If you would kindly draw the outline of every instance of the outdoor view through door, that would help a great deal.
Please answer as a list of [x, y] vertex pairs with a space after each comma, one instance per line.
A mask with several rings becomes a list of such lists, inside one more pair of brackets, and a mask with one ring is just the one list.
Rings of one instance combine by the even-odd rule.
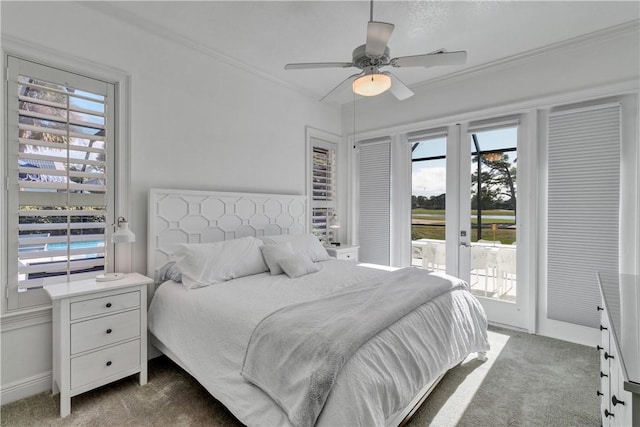
[[[470, 185], [470, 215], [467, 224], [461, 223], [461, 230], [471, 230], [470, 243], [470, 271], [469, 280], [472, 291], [477, 296], [514, 302], [516, 298], [516, 211], [517, 125], [512, 127], [478, 131], [469, 134], [470, 147], [471, 177], [461, 180], [462, 185]], [[445, 243], [446, 157], [446, 136], [412, 141], [412, 265], [445, 271]], [[460, 271], [461, 277], [468, 276]]]

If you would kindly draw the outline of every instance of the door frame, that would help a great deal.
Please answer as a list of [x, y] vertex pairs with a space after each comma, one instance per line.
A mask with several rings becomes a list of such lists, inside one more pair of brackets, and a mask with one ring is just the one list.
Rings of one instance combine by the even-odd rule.
[[[509, 122], [516, 118], [518, 122], [517, 145], [518, 169], [517, 183], [518, 187], [517, 232], [517, 290], [515, 303], [480, 297], [478, 299], [486, 310], [490, 322], [531, 332], [535, 331], [535, 311], [532, 307], [535, 303], [536, 290], [534, 277], [537, 265], [535, 240], [536, 232], [535, 208], [536, 192], [536, 181], [534, 172], [536, 168], [535, 144], [536, 136], [536, 112], [532, 111], [509, 117]], [[470, 269], [471, 206], [469, 201], [471, 196], [471, 165], [469, 159], [469, 143], [468, 132], [470, 121], [457, 124], [455, 138], [451, 138], [451, 146], [447, 153], [451, 158], [451, 165], [456, 167], [447, 168], [447, 205], [450, 201], [455, 205], [447, 218], [447, 223], [452, 225], [447, 232], [447, 253], [451, 253], [451, 268], [447, 267], [447, 272], [462, 278], [469, 279]], [[502, 120], [499, 116], [482, 122], [499, 124]], [[461, 236], [462, 231], [466, 232], [466, 236]]]

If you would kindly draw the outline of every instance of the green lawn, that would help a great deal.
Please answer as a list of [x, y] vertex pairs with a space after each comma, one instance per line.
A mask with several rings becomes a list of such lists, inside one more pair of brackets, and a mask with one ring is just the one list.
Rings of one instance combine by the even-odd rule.
[[[432, 239], [445, 240], [445, 226], [421, 225], [412, 225], [412, 240], [415, 240], [423, 238]], [[499, 241], [503, 244], [512, 244], [516, 239], [516, 229], [498, 229], [495, 233], [495, 240]], [[482, 238], [486, 240], [493, 240], [494, 233], [489, 229], [483, 229], [482, 234]], [[472, 228], [471, 235], [471, 241], [473, 242], [477, 241], [477, 230]]]

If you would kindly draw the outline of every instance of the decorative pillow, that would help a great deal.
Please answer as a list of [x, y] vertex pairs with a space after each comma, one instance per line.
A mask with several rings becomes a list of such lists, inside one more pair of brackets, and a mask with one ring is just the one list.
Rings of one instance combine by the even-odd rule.
[[173, 255], [177, 266], [181, 272], [183, 285], [189, 289], [206, 286], [245, 276], [267, 272], [267, 267], [260, 252], [261, 241], [253, 236], [213, 243], [195, 244], [179, 244]]
[[276, 245], [264, 245], [260, 247], [264, 259], [266, 263], [271, 275], [278, 275], [283, 273], [283, 271], [279, 264], [279, 261], [284, 258], [286, 258], [294, 254], [290, 241], [285, 243]]
[[179, 269], [176, 265], [175, 261], [168, 261], [159, 267], [155, 271], [155, 283], [159, 284], [164, 282], [168, 280], [172, 280], [178, 282], [182, 282], [182, 277], [181, 273]]
[[279, 262], [281, 267], [290, 278], [295, 278], [319, 271], [321, 267], [316, 264], [305, 254], [298, 253], [289, 257], [281, 259]]
[[302, 253], [308, 255], [312, 262], [326, 261], [332, 259], [328, 254], [326, 250], [315, 235], [308, 233], [310, 234], [279, 235], [267, 236], [261, 238], [266, 245], [279, 244], [287, 242], [291, 242], [293, 253]]

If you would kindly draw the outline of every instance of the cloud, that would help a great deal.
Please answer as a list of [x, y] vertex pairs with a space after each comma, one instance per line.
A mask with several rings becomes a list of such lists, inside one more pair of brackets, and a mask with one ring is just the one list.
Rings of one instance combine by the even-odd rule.
[[414, 167], [412, 174], [412, 195], [429, 197], [442, 194], [446, 192], [446, 167], [443, 166], [439, 167], [431, 166], [433, 167]]

